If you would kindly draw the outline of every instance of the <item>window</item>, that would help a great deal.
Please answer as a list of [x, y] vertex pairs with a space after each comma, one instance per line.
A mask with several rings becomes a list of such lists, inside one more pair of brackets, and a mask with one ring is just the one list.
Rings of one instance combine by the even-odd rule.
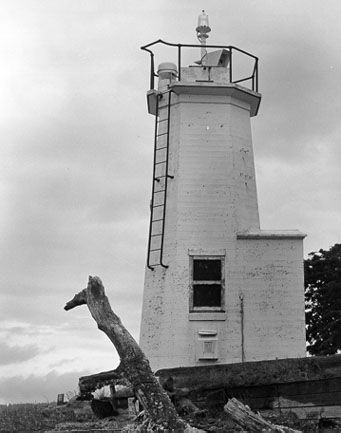
[[190, 258], [190, 276], [191, 280], [190, 289], [190, 311], [223, 311], [224, 307], [224, 257], [219, 257], [215, 256], [211, 257], [206, 257], [194, 256]]

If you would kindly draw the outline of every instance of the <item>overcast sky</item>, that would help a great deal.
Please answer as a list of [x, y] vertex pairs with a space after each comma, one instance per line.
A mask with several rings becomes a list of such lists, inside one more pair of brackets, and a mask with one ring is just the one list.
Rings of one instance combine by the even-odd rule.
[[0, 22], [0, 225], [1, 247], [0, 340], [0, 402], [54, 400], [57, 393], [76, 390], [78, 376], [114, 368], [119, 360], [111, 343], [98, 329], [85, 306], [65, 313], [62, 306], [87, 284], [88, 275], [100, 275], [113, 307], [133, 335], [138, 339], [147, 240], [153, 145], [153, 117], [147, 114], [145, 96], [149, 83], [149, 57], [138, 47], [159, 38], [172, 42], [197, 43], [194, 30], [202, 7], [208, 12], [212, 29], [208, 43], [234, 45], [258, 55], [260, 62], [260, 88], [263, 98], [258, 116], [252, 119], [253, 137], [261, 223], [263, 229], [299, 229], [306, 233], [305, 253], [322, 248], [327, 249], [340, 240], [341, 191], [341, 83], [341, 2], [337, 0], [256, 0], [185, 0], [123, 0], [2, 0]]

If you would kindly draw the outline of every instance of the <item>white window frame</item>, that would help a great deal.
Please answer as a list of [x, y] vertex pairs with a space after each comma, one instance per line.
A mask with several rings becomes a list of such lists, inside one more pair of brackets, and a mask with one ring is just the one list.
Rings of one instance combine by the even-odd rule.
[[[191, 313], [196, 312], [225, 312], [225, 255], [189, 255], [189, 282], [190, 280], [189, 289], [189, 310]], [[203, 306], [199, 307], [194, 305], [194, 284], [201, 284], [205, 285], [216, 284], [221, 284], [221, 301], [220, 306]], [[194, 260], [221, 260], [221, 280], [193, 280], [193, 264]]]

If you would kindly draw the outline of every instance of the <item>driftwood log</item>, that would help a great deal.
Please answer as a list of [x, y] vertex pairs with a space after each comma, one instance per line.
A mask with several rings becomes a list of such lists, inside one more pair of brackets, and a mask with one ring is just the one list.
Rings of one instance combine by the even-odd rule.
[[147, 429], [161, 432], [166, 430], [180, 432], [189, 432], [200, 431], [189, 426], [178, 415], [166, 392], [162, 388], [159, 384], [150, 367], [148, 360], [134, 339], [122, 324], [120, 319], [112, 310], [100, 279], [101, 278], [89, 276], [88, 287], [75, 295], [74, 298], [65, 305], [64, 309], [69, 310], [81, 305], [86, 304], [92, 316], [97, 323], [99, 329], [105, 333], [114, 345], [120, 357], [120, 363], [117, 369], [110, 372], [111, 379], [115, 379], [130, 383], [133, 388], [136, 395], [148, 416], [149, 425]]
[[107, 385], [112, 385], [113, 383], [127, 386], [129, 387], [130, 385], [126, 378], [120, 372], [118, 373], [114, 370], [110, 370], [108, 371], [102, 372], [94, 374], [87, 376], [83, 376], [79, 378], [79, 389], [82, 396], [85, 396]]
[[235, 398], [231, 398], [224, 407], [224, 410], [234, 421], [237, 424], [248, 432], [260, 433], [264, 432], [271, 433], [300, 433], [299, 431], [283, 426], [275, 425], [265, 420], [262, 416], [251, 411], [249, 407], [243, 404]]

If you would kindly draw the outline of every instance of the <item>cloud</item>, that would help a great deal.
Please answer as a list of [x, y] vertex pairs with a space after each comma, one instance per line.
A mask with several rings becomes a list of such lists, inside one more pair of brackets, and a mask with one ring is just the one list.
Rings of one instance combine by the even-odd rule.
[[[65, 322], [55, 326], [37, 325], [29, 324], [25, 333], [26, 326], [18, 322], [15, 327], [6, 325], [6, 321], [1, 323], [0, 341], [11, 341], [11, 347], [28, 349], [33, 346], [37, 349], [37, 355], [30, 358], [26, 352], [27, 357], [21, 356], [24, 350], [10, 350], [11, 358], [7, 356], [8, 348], [0, 346], [0, 348], [4, 354], [4, 362], [0, 366], [0, 378], [12, 377], [14, 372], [19, 372], [23, 377], [27, 377], [33, 373], [39, 372], [39, 375], [47, 374], [53, 369], [58, 375], [73, 371], [87, 370], [94, 372], [108, 370], [116, 367], [119, 361], [116, 350], [106, 335], [98, 330], [95, 323], [88, 313], [84, 317], [73, 314], [70, 318], [70, 323]], [[88, 351], [91, 346], [91, 355]]]
[[297, 228], [308, 235], [304, 242], [305, 253], [322, 248], [328, 248], [339, 241], [338, 229], [341, 211], [341, 181], [338, 175], [338, 169], [333, 160], [333, 156], [324, 150], [323, 142], [320, 146], [315, 146], [315, 157], [312, 162], [308, 159], [302, 160], [300, 164], [296, 164], [271, 157], [263, 157], [258, 160], [257, 171], [261, 225], [265, 229]]
[[25, 377], [19, 375], [0, 379], [0, 402], [7, 403], [38, 402], [51, 401], [55, 401], [58, 393], [65, 393], [79, 389], [78, 388], [78, 378], [91, 373], [88, 371], [74, 371], [63, 374], [59, 374], [53, 370], [44, 376], [32, 375]]
[[13, 317], [12, 320], [6, 320], [5, 321], [3, 317], [0, 321], [1, 328], [0, 330], [0, 334], [4, 335], [8, 340], [14, 339], [27, 336], [38, 336], [36, 335], [50, 336], [56, 332], [56, 328], [45, 324], [38, 326], [28, 322], [23, 322], [21, 317], [21, 321], [15, 321]]
[[69, 364], [75, 361], [76, 359], [77, 358], [72, 358], [70, 359], [62, 359], [58, 361], [54, 362], [50, 364], [49, 363], [49, 368], [53, 369], [54, 368], [59, 367], [66, 364]]
[[[326, 49], [326, 39], [318, 38], [319, 32], [312, 32], [310, 38], [302, 37], [298, 28], [285, 34], [276, 32], [272, 35], [270, 42], [263, 46], [260, 53], [260, 91], [264, 94], [258, 118], [253, 119], [257, 151], [260, 156], [266, 155], [283, 160], [289, 160], [295, 164], [300, 164], [302, 160], [311, 159], [319, 141], [325, 142], [327, 146], [336, 147], [335, 136], [340, 136], [339, 120], [337, 114], [341, 108], [340, 101], [335, 90], [338, 86], [338, 76], [336, 71], [341, 68], [340, 58], [334, 56], [333, 51]], [[265, 65], [262, 65], [262, 59], [273, 59]]]
[[0, 342], [0, 351], [1, 355], [0, 360], [0, 365], [4, 366], [5, 365], [21, 363], [29, 360], [37, 356], [41, 352], [36, 345], [31, 345], [22, 346], [14, 345], [16, 346], [11, 346], [4, 342]]

